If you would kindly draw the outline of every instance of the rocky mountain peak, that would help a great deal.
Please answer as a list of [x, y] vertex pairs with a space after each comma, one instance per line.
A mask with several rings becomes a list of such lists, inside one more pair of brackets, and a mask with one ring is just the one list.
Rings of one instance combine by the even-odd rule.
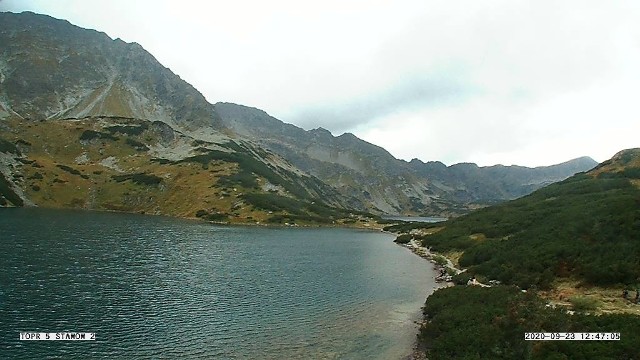
[[35, 120], [112, 116], [161, 121], [182, 127], [192, 128], [202, 126], [220, 127], [218, 116], [202, 94], [158, 62], [153, 56], [136, 43], [127, 43], [119, 39], [113, 40], [103, 33], [74, 26], [66, 21], [28, 12], [18, 14], [10, 13], [0, 13], [0, 47], [4, 50], [0, 55], [0, 66], [3, 80], [0, 84], [0, 102], [6, 113], [16, 117]]

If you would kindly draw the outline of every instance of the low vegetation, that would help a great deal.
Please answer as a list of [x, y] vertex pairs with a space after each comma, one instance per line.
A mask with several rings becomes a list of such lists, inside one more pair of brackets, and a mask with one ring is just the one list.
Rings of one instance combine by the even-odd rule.
[[19, 154], [20, 153], [16, 145], [8, 141], [1, 138], [0, 139], [0, 152], [15, 154]]
[[[90, 178], [88, 176], [83, 174], [78, 170], [66, 165], [62, 164], [58, 164], [55, 166], [73, 175], [76, 175], [84, 178], [86, 179]], [[38, 178], [34, 176], [33, 178]]]
[[148, 124], [143, 123], [136, 125], [119, 125], [109, 126], [105, 129], [112, 134], [116, 134], [116, 133], [128, 135], [135, 136], [141, 135], [144, 131], [148, 129]]
[[285, 179], [268, 165], [252, 156], [248, 153], [248, 149], [244, 148], [237, 144], [233, 143], [226, 143], [232, 152], [205, 149], [204, 153], [192, 156], [178, 162], [181, 163], [196, 163], [201, 164], [203, 169], [207, 169], [210, 164], [215, 161], [221, 161], [234, 163], [238, 164], [239, 170], [236, 174], [230, 175], [221, 179], [223, 186], [237, 185], [249, 188], [257, 188], [257, 183], [255, 182], [256, 176], [264, 178], [271, 184], [281, 186], [292, 195], [298, 198], [310, 198], [310, 194], [303, 188], [290, 179]]
[[151, 186], [160, 184], [162, 182], [162, 178], [152, 174], [140, 173], [134, 173], [136, 174], [113, 175], [112, 178], [117, 182], [131, 181], [132, 182], [139, 185], [144, 185]]
[[112, 135], [108, 133], [91, 130], [85, 130], [80, 136], [80, 140], [83, 141], [89, 141], [97, 139], [102, 139], [116, 141], [118, 140], [118, 137]]
[[406, 244], [410, 242], [413, 238], [414, 237], [410, 234], [402, 234], [398, 236], [397, 236], [394, 242], [400, 244]]
[[202, 209], [196, 212], [196, 217], [200, 218], [204, 220], [215, 222], [223, 222], [228, 220], [229, 219], [229, 215], [225, 213], [221, 212], [210, 212], [206, 210]]
[[284, 212], [281, 214], [276, 214], [270, 217], [268, 221], [272, 223], [278, 223], [302, 221], [325, 223], [332, 223], [335, 219], [348, 216], [348, 213], [342, 210], [326, 206], [326, 205], [296, 199], [271, 193], [248, 193], [241, 196], [245, 201], [258, 209], [274, 212]]
[[[640, 160], [640, 151], [623, 153], [586, 174], [579, 174], [561, 182], [549, 186], [517, 200], [483, 209], [438, 225], [400, 224], [389, 228], [418, 233], [423, 245], [443, 254], [459, 254], [458, 263], [467, 270], [453, 277], [453, 282], [459, 285], [437, 291], [427, 299], [424, 309], [424, 323], [420, 329], [419, 342], [429, 359], [638, 359], [637, 345], [640, 341], [640, 320], [637, 302], [628, 295], [623, 299], [623, 289], [638, 289], [640, 284], [640, 192], [638, 188], [636, 167]], [[524, 336], [528, 332], [565, 333], [620, 333], [620, 341], [525, 341]], [[506, 285], [487, 287], [463, 285], [474, 276], [482, 282], [497, 280]]]
[[[423, 230], [436, 228], [443, 225], [440, 222], [436, 223], [431, 223], [419, 222], [415, 221], [413, 222], [409, 222], [394, 220], [381, 220], [383, 221], [395, 223], [392, 225], [387, 225], [382, 230], [397, 233], [407, 233], [413, 230], [419, 229]], [[379, 221], [379, 223], [385, 223], [380, 221]]]
[[[427, 299], [423, 310], [426, 321], [421, 327], [418, 337], [420, 345], [426, 350], [428, 358], [433, 360], [444, 359], [633, 359], [638, 358], [637, 344], [640, 344], [640, 317], [632, 315], [610, 314], [595, 316], [578, 313], [571, 315], [563, 309], [546, 306], [545, 302], [534, 293], [530, 292], [524, 293], [516, 287], [502, 286], [487, 288], [472, 286], [455, 286], [437, 291]], [[620, 341], [526, 341], [524, 335], [529, 332], [598, 333], [611, 332], [620, 333]]]
[[574, 296], [569, 299], [573, 310], [578, 312], [591, 313], [597, 311], [599, 307], [599, 301], [596, 299], [583, 296]]
[[149, 147], [143, 143], [130, 138], [127, 138], [125, 141], [126, 144], [134, 148], [135, 150], [140, 151], [148, 151], [149, 149]]

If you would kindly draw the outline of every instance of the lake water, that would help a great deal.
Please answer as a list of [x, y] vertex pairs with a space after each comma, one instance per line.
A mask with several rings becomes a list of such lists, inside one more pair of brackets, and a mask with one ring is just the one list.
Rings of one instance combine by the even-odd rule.
[[[178, 358], [257, 359], [399, 359], [409, 354], [417, 332], [415, 323], [425, 299], [436, 287], [432, 265], [392, 242], [393, 236], [377, 232], [329, 228], [275, 228], [215, 226], [199, 222], [142, 215], [35, 209], [0, 209], [0, 358]], [[96, 332], [97, 341], [19, 341], [19, 333], [24, 331], [45, 332]]]
[[386, 215], [381, 217], [384, 219], [395, 220], [399, 220], [409, 222], [422, 222], [429, 223], [442, 222], [448, 220], [447, 218], [441, 217], [430, 217], [410, 216], [390, 215]]

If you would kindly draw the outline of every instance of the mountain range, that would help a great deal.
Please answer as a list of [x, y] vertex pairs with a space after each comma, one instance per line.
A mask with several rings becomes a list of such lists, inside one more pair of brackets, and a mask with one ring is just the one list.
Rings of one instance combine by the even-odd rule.
[[594, 167], [598, 163], [586, 157], [547, 167], [494, 166], [482, 167], [469, 163], [447, 166], [438, 161], [423, 162], [417, 159], [408, 162], [394, 158], [388, 151], [348, 133], [337, 136], [322, 128], [307, 130], [283, 122], [258, 109], [224, 102], [212, 104], [197, 90], [161, 64], [138, 44], [114, 40], [101, 32], [84, 29], [48, 16], [25, 12], [20, 14], [0, 13], [0, 161], [0, 203], [17, 206], [34, 204], [39, 206], [108, 209], [249, 222], [254, 221], [293, 222], [335, 219], [361, 212], [415, 215], [457, 215], [475, 208], [523, 196], [541, 187]]
[[519, 166], [501, 166], [480, 167], [471, 163], [464, 163], [447, 166], [440, 162], [434, 161], [425, 163], [417, 159], [408, 162], [397, 159], [384, 149], [360, 139], [349, 132], [335, 137], [327, 129], [319, 128], [307, 131], [272, 117], [262, 110], [229, 103], [216, 103], [215, 108], [223, 124], [240, 137], [249, 139], [289, 160], [292, 164], [338, 189], [341, 193], [354, 195], [369, 207], [388, 213], [447, 215], [462, 213], [476, 207], [516, 198], [550, 183], [564, 179], [577, 172], [588, 170], [598, 164], [593, 159], [586, 157], [579, 158], [560, 164], [546, 167], [530, 168]]

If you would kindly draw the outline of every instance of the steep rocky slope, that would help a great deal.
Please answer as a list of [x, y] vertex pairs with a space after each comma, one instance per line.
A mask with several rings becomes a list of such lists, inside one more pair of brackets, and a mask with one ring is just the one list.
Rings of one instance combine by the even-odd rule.
[[449, 215], [462, 213], [477, 207], [519, 197], [550, 183], [564, 179], [578, 172], [588, 170], [597, 164], [594, 160], [586, 157], [547, 167], [529, 168], [518, 166], [503, 166], [479, 167], [474, 164], [459, 164], [447, 166], [439, 162], [423, 162], [417, 159], [407, 162], [395, 158], [382, 148], [364, 141], [349, 133], [335, 137], [328, 131], [322, 128], [306, 131], [293, 125], [284, 123], [261, 110], [229, 103], [216, 103], [215, 109], [224, 125], [242, 138], [248, 138], [288, 159], [295, 165], [335, 187], [345, 194], [352, 194], [368, 205], [387, 213], [402, 213], [432, 215]]
[[136, 43], [129, 44], [118, 39], [112, 40], [106, 34], [77, 27], [65, 21], [31, 13], [0, 13], [0, 94], [0, 118], [11, 116], [33, 120], [79, 118], [98, 116], [111, 116], [154, 120], [182, 126], [217, 126], [217, 117], [213, 108], [197, 90], [157, 62], [155, 58]]

